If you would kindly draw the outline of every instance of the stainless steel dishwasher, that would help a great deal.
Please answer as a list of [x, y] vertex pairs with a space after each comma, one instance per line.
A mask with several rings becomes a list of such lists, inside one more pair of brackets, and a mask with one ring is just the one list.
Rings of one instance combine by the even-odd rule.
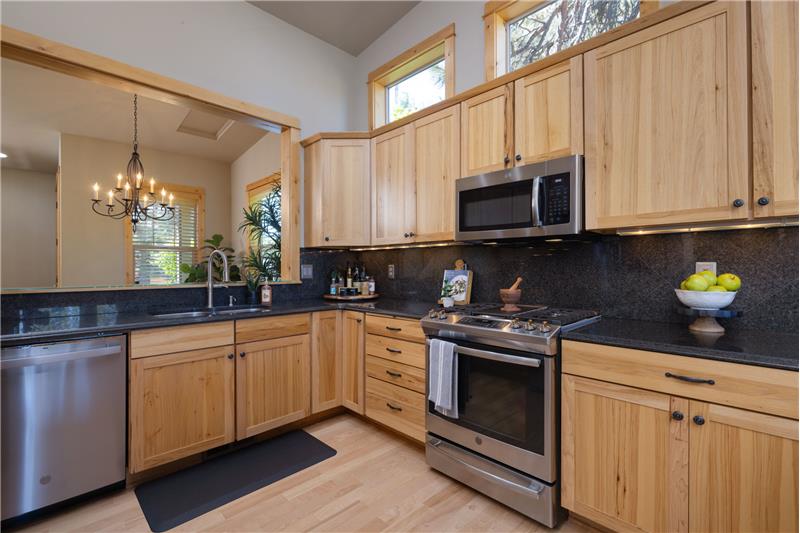
[[125, 480], [126, 420], [126, 345], [124, 336], [116, 336], [3, 348], [0, 356], [2, 411], [1, 465], [2, 471], [2, 519], [6, 520]]

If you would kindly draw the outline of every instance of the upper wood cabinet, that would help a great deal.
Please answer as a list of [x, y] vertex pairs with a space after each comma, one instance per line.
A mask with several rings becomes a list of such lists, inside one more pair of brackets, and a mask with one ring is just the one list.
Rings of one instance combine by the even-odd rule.
[[419, 242], [453, 240], [455, 228], [454, 222], [455, 206], [455, 180], [459, 178], [460, 160], [460, 106], [454, 106], [425, 117], [414, 122], [415, 163], [414, 174], [416, 178], [416, 218], [414, 241]]
[[313, 313], [312, 318], [311, 351], [311, 394], [312, 414], [341, 405], [341, 381], [342, 353], [341, 344], [342, 340], [341, 319], [341, 311], [325, 311]]
[[515, 81], [514, 142], [516, 165], [532, 163], [569, 155], [583, 153], [583, 69], [582, 56], [578, 56]]
[[288, 337], [253, 342], [237, 346], [236, 369], [236, 431], [239, 440], [309, 416], [311, 409], [309, 335], [297, 335]]
[[[130, 361], [129, 404], [130, 471], [134, 473], [232, 442], [235, 436], [234, 415], [235, 410], [234, 383], [234, 346], [230, 345], [134, 359]], [[162, 344], [168, 345], [163, 336], [166, 329], [146, 330], [153, 334], [162, 333]]]
[[364, 415], [364, 372], [365, 326], [363, 313], [351, 311], [344, 311], [342, 315], [342, 405], [351, 410]]
[[414, 128], [413, 123], [372, 138], [372, 245], [407, 243], [414, 242], [416, 209], [414, 163]]
[[461, 103], [461, 176], [466, 177], [502, 169], [512, 165], [513, 139], [513, 83], [489, 90]]
[[590, 51], [584, 55], [586, 163], [586, 229], [597, 229], [747, 218], [750, 211], [748, 140], [747, 2], [714, 2]]
[[366, 139], [323, 139], [305, 147], [305, 245], [311, 247], [340, 246], [361, 246], [370, 245], [370, 141]]
[[798, 215], [798, 3], [794, 1], [757, 1], [750, 3], [751, 21], [753, 134], [753, 212], [755, 217]]

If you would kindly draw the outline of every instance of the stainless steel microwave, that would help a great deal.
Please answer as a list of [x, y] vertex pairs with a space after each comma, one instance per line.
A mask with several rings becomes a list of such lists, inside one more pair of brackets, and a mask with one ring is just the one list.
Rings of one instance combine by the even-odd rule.
[[503, 239], [516, 239], [546, 236], [564, 236], [580, 233], [583, 229], [583, 156], [570, 156], [460, 179], [456, 181], [456, 241], [481, 241]]

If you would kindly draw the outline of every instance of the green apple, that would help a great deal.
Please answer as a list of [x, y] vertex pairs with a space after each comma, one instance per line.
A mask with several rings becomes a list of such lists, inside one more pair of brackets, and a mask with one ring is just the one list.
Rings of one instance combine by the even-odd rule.
[[688, 277], [685, 284], [687, 289], [693, 291], [705, 291], [708, 289], [709, 285], [708, 281], [702, 276], [698, 274], [694, 274]]
[[741, 286], [741, 279], [737, 276], [733, 274], [729, 273], [724, 273], [719, 276], [717, 283], [723, 287], [728, 291], [737, 291]]
[[726, 288], [720, 285], [712, 285], [705, 291], [708, 292], [728, 292]]
[[683, 290], [688, 290], [686, 286], [686, 279], [685, 279], [681, 281], [680, 285], [680, 289]]
[[709, 286], [713, 286], [717, 284], [717, 276], [712, 272], [708, 270], [705, 270], [698, 273], [698, 274], [705, 278], [709, 285]]

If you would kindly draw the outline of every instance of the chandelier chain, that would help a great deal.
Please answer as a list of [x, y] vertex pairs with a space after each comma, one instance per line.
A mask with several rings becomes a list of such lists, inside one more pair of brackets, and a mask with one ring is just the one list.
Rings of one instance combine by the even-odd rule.
[[134, 93], [134, 102], [133, 100], [134, 106], [133, 114], [134, 122], [134, 150], [138, 150], [138, 95]]

